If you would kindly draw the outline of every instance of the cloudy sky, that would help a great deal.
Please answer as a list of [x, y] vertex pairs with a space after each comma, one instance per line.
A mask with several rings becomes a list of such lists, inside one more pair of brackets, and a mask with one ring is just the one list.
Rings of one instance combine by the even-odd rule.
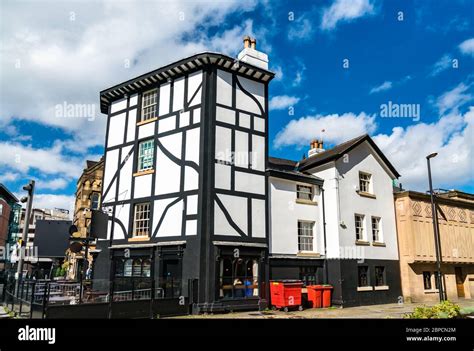
[[[211, 50], [234, 56], [240, 51], [245, 33], [257, 37], [259, 49], [269, 54], [270, 68], [277, 75], [270, 85], [270, 152], [272, 156], [300, 159], [312, 138], [323, 136], [327, 148], [363, 133], [369, 133], [402, 175], [400, 180], [405, 188], [423, 191], [427, 189], [425, 155], [435, 151], [440, 154], [433, 161], [435, 187], [474, 192], [474, 43], [473, 2], [466, 0], [415, 1], [377, 0], [263, 1], [251, 0], [195, 1], [91, 1], [2, 1], [0, 15], [1, 36], [0, 75], [0, 181], [18, 195], [27, 179], [37, 179], [36, 206], [71, 208], [76, 182], [87, 159], [99, 159], [103, 151], [106, 120], [99, 110], [99, 91], [183, 57], [202, 51]], [[88, 104], [87, 115], [68, 117], [58, 113], [58, 108], [68, 104]], [[395, 115], [393, 108], [402, 105], [413, 107], [401, 117]], [[391, 114], [382, 113], [390, 105]]]

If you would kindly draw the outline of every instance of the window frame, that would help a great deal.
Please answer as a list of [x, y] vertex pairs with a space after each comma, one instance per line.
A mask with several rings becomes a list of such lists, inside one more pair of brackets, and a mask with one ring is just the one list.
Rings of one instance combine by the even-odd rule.
[[[355, 231], [356, 241], [364, 241], [366, 240], [365, 221], [365, 215], [357, 213], [355, 213], [354, 216], [354, 227]], [[360, 221], [361, 225], [359, 228], [357, 225], [357, 217], [360, 217]], [[361, 233], [360, 237], [358, 237], [358, 227], [361, 231]]]
[[[375, 276], [374, 286], [378, 287], [387, 285], [386, 278], [386, 267], [384, 266], [375, 266], [374, 269], [374, 278]], [[379, 271], [381, 268], [381, 276], [382, 280], [380, 285], [379, 282], [379, 280], [378, 280], [380, 276], [378, 273], [378, 269]]]
[[[315, 193], [313, 185], [301, 184], [296, 184], [296, 197], [298, 200], [309, 201], [313, 201]], [[301, 191], [301, 188], [309, 188], [309, 192], [307, 191]], [[307, 196], [308, 194], [309, 196], [309, 198], [305, 197], [301, 197], [302, 194]]]
[[[143, 122], [157, 118], [158, 93], [158, 89], [154, 87], [154, 89], [149, 90], [142, 93], [142, 101], [140, 121], [138, 122]], [[152, 95], [150, 94], [154, 94], [154, 98], [148, 98], [148, 95]], [[151, 109], [147, 112], [146, 109]], [[154, 111], [151, 113], [150, 115], [150, 111]], [[152, 100], [151, 104], [149, 101]], [[145, 105], [146, 101], [148, 104]]]
[[[91, 203], [90, 204], [90, 208], [93, 210], [98, 210], [100, 207], [100, 193], [96, 192], [92, 192], [90, 199]], [[93, 205], [94, 202], [93, 197], [96, 196], [97, 196], [97, 206], [95, 209]]]
[[[138, 142], [137, 164], [137, 172], [143, 172], [153, 170], [155, 165], [154, 164], [155, 142], [154, 138], [149, 138], [151, 139], [146, 139]], [[147, 157], [146, 155], [142, 153], [144, 149], [142, 149], [142, 145], [146, 144], [147, 143], [152, 143], [151, 148], [145, 149], [147, 150], [151, 149], [151, 153], [152, 154], [147, 156], [151, 158], [151, 166], [149, 167], [144, 167], [145, 161], [141, 161]]]
[[[315, 221], [302, 220], [298, 220], [297, 223], [298, 245], [298, 252], [311, 252], [311, 253], [315, 252], [315, 235], [314, 231]], [[310, 231], [311, 235], [301, 235], [301, 230], [307, 230], [307, 228], [303, 228], [300, 224], [307, 224], [311, 226]], [[306, 242], [303, 243], [299, 240], [302, 238], [306, 239], [310, 238], [311, 242], [310, 243]], [[306, 245], [310, 245], [310, 249], [308, 250]]]
[[[361, 171], [359, 171], [359, 192], [370, 194], [373, 194], [372, 187], [372, 174], [367, 172]], [[368, 179], [364, 179], [363, 177], [368, 177]]]
[[[371, 226], [372, 238], [373, 242], [377, 243], [381, 243], [385, 242], [383, 240], [382, 225], [382, 221], [381, 217], [375, 216], [371, 216]], [[374, 223], [377, 223], [377, 227], [375, 230], [374, 226]], [[375, 237], [375, 235], [374, 231], [377, 231], [377, 237]], [[375, 222], [373, 221], [376, 220]]]
[[[138, 203], [134, 204], [133, 215], [133, 224], [132, 237], [149, 237], [150, 233], [150, 222], [151, 206], [150, 202], [140, 202], [142, 203]], [[148, 206], [147, 211], [141, 211], [141, 213], [145, 213], [148, 212], [148, 214], [147, 218], [137, 218], [137, 211], [138, 206]], [[147, 223], [146, 231], [140, 231], [140, 233], [146, 233], [147, 234], [143, 234], [137, 235], [137, 229], [140, 228], [145, 228], [145, 226], [141, 226], [137, 227], [137, 221]]]
[[[358, 274], [357, 276], [358, 280], [357, 285], [359, 288], [370, 287], [370, 271], [369, 266], [365, 265], [363, 266], [358, 266], [357, 271], [358, 269]], [[361, 285], [361, 270], [364, 269], [365, 269], [365, 277], [366, 283], [365, 285]]]
[[[432, 279], [432, 275], [433, 275], [431, 271], [423, 271], [422, 274], [424, 290], [429, 290], [427, 291], [433, 290]], [[426, 275], [428, 275], [428, 279], [426, 279]], [[427, 288], [427, 281], [429, 286]]]

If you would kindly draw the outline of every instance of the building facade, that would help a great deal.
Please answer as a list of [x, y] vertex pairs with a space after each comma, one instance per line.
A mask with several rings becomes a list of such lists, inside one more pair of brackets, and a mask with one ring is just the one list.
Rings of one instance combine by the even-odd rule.
[[[77, 182], [75, 207], [74, 210], [73, 224], [77, 227], [82, 238], [88, 237], [87, 229], [91, 221], [91, 210], [100, 210], [101, 195], [104, 169], [104, 159], [102, 158], [98, 161], [86, 161], [86, 166]], [[85, 252], [83, 250], [77, 253], [73, 253], [68, 250], [66, 254], [66, 258], [68, 263], [68, 271], [67, 275], [68, 279], [79, 279], [82, 269]], [[88, 259], [90, 268], [93, 263], [93, 258], [95, 250], [95, 242], [92, 242], [89, 249]]]
[[[430, 198], [428, 194], [410, 191], [395, 192], [395, 203], [400, 255], [400, 261], [403, 295], [405, 300], [413, 302], [434, 302], [439, 300], [435, 244], [432, 212]], [[474, 298], [474, 195], [456, 191], [438, 192], [436, 198], [441, 243], [443, 287], [449, 300], [454, 301], [465, 298]]]
[[12, 245], [13, 238], [11, 233], [15, 233], [18, 229], [19, 221], [19, 216], [21, 207], [18, 203], [18, 199], [2, 184], [0, 182], [0, 246], [2, 249], [2, 255], [0, 255], [0, 271], [6, 268], [9, 261], [9, 257], [7, 257], [9, 250], [9, 246]]
[[[330, 283], [333, 287], [333, 304], [345, 306], [398, 302], [401, 296], [399, 262], [392, 186], [393, 180], [400, 176], [368, 135], [363, 135], [327, 150], [323, 149], [323, 142], [317, 140], [312, 143], [307, 157], [299, 162], [284, 160], [269, 163], [271, 196], [269, 213], [271, 217], [270, 279], [299, 278], [308, 283]], [[277, 172], [283, 162], [286, 166], [286, 173]]]
[[115, 290], [136, 286], [157, 288], [161, 295], [190, 297], [189, 290], [194, 289], [197, 300], [192, 302], [197, 311], [233, 310], [240, 308], [256, 308], [266, 302], [268, 246], [268, 179], [265, 172], [268, 159], [268, 84], [274, 75], [268, 69], [268, 57], [255, 49], [255, 42], [246, 37], [244, 48], [237, 59], [214, 53], [197, 54], [101, 92], [102, 113], [108, 113], [104, 178], [102, 192], [102, 208], [110, 215], [107, 240], [98, 240], [98, 255], [94, 274], [96, 279], [113, 279]]

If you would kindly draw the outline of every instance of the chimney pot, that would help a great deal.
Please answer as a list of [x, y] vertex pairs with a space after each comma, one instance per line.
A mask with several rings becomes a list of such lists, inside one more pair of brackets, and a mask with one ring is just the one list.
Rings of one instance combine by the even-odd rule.
[[246, 35], [243, 40], [244, 46], [244, 48], [249, 48], [250, 46], [250, 37], [247, 35]]
[[255, 38], [251, 38], [250, 40], [251, 46], [252, 49], [256, 49], [256, 40]]

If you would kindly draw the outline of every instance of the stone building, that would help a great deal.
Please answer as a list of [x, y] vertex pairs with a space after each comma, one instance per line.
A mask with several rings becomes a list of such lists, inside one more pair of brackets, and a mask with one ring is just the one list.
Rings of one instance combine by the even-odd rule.
[[[420, 302], [432, 302], [439, 300], [436, 272], [436, 259], [430, 195], [412, 191], [395, 192], [395, 204], [400, 256], [402, 290], [405, 301]], [[436, 195], [441, 243], [443, 285], [446, 291], [447, 298], [454, 301], [464, 298], [474, 298], [474, 195], [457, 191], [447, 191]]]
[[[101, 200], [102, 183], [104, 168], [104, 159], [102, 158], [98, 161], [86, 161], [86, 166], [77, 182], [76, 199], [73, 220], [73, 224], [76, 225], [82, 237], [87, 237], [87, 228], [90, 223], [91, 215], [91, 210], [95, 209], [99, 209]], [[83, 266], [84, 252], [73, 253], [68, 250], [67, 254], [68, 268], [67, 278], [71, 279], [79, 279], [79, 273]], [[93, 242], [90, 248], [91, 253], [88, 258], [91, 265], [92, 263], [92, 258], [95, 246]]]

